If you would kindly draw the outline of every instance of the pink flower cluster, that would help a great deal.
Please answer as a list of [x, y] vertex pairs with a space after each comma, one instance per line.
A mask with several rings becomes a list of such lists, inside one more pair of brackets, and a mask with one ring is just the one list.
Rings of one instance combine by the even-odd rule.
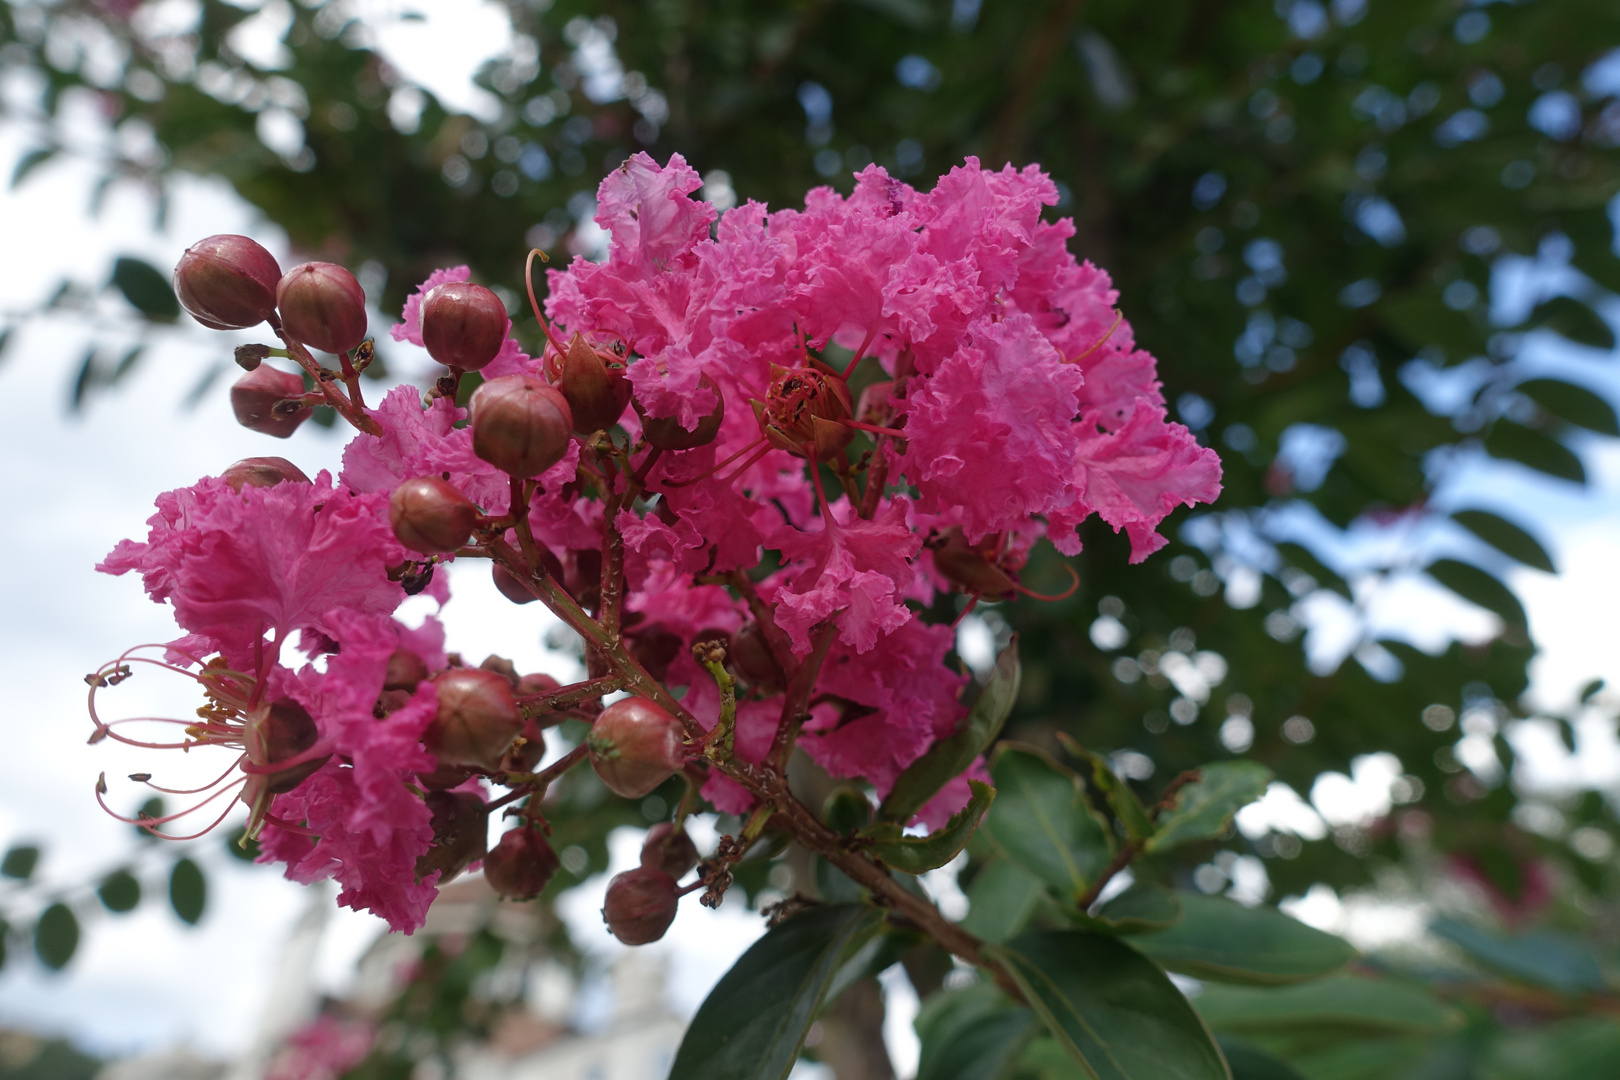
[[[1211, 501], [1219, 492], [1219, 460], [1167, 416], [1151, 356], [1137, 348], [1105, 273], [1068, 253], [1072, 224], [1042, 220], [1057, 188], [1037, 169], [986, 171], [973, 158], [924, 193], [870, 166], [848, 198], [817, 188], [801, 210], [771, 211], [752, 201], [723, 214], [692, 197], [701, 180], [678, 155], [663, 167], [639, 153], [602, 182], [597, 221], [613, 235], [608, 259], [550, 271], [549, 318], [606, 354], [624, 355], [637, 407], [619, 421], [645, 491], [608, 521], [600, 482], [587, 483], [580, 441], [539, 478], [526, 519], [578, 597], [610, 526], [624, 539], [624, 635], [633, 654], [662, 656], [655, 671], [703, 728], [718, 723], [722, 695], [688, 648], [699, 637], [757, 630], [748, 581], [793, 660], [826, 650], [797, 745], [834, 776], [863, 779], [883, 796], [903, 770], [962, 721], [965, 677], [947, 666], [954, 629], [922, 617], [945, 591], [1006, 598], [976, 581], [1010, 581], [1042, 535], [1067, 554], [1079, 551], [1078, 525], [1093, 513], [1130, 537], [1135, 562], [1164, 544], [1156, 529], [1175, 506]], [[260, 688], [246, 710], [289, 697], [313, 716], [327, 761], [293, 790], [276, 795], [264, 817], [263, 852], [299, 881], [336, 876], [343, 903], [375, 911], [403, 931], [420, 925], [437, 877], [413, 872], [434, 832], [415, 780], [436, 765], [420, 740], [437, 707], [431, 681], [392, 701], [384, 693], [391, 657], [406, 649], [433, 672], [447, 663], [436, 623], [412, 631], [395, 620], [403, 575], [422, 566], [388, 528], [388, 494], [409, 477], [442, 477], [494, 518], [509, 512], [511, 478], [474, 454], [464, 409], [406, 386], [394, 389], [369, 415], [382, 431], [351, 440], [340, 477], [237, 491], [216, 478], [161, 496], [146, 543], [122, 542], [101, 568], [140, 572], [153, 599], [169, 602], [187, 636], [171, 647], [179, 664], [218, 654]], [[736, 754], [762, 762], [779, 725], [786, 680], [749, 673], [737, 709]], [[689, 432], [723, 408], [717, 438], [690, 449], [654, 451], [639, 441], [644, 423], [666, 419]], [[481, 374], [555, 378], [555, 358], [530, 358], [511, 340]], [[436, 272], [407, 303], [394, 339], [421, 344], [420, 299], [440, 282], [468, 280], [464, 266]], [[752, 798], [715, 770], [703, 792], [718, 810], [744, 812]], [[951, 783], [918, 816], [935, 827], [967, 801], [966, 776]], [[983, 562], [988, 579], [966, 574], [945, 548]], [[804, 432], [836, 434], [836, 453], [817, 454]], [[851, 410], [838, 369], [867, 384]], [[806, 467], [813, 454], [837, 468]]]

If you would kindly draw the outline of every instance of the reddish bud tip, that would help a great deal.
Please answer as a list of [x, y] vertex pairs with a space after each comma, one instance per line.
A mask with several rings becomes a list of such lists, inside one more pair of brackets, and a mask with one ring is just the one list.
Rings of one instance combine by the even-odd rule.
[[724, 399], [718, 388], [707, 375], [702, 375], [698, 385], [714, 390], [717, 404], [712, 412], [699, 419], [695, 430], [688, 430], [674, 417], [648, 417], [638, 400], [633, 403], [641, 419], [644, 438], [651, 447], [666, 451], [686, 450], [706, 445], [717, 437], [724, 415]]
[[430, 791], [424, 799], [432, 813], [433, 845], [416, 861], [415, 872], [418, 881], [436, 871], [441, 872], [437, 884], [443, 886], [487, 851], [487, 813], [484, 801], [478, 795], [467, 792]]
[[678, 907], [678, 888], [674, 878], [660, 870], [641, 867], [616, 875], [608, 884], [602, 915], [611, 933], [626, 945], [642, 945], [661, 939], [673, 921]]
[[409, 549], [426, 554], [452, 552], [466, 544], [477, 521], [477, 507], [449, 482], [430, 476], [408, 479], [393, 491], [389, 506], [390, 522], [397, 539]]
[[278, 456], [244, 458], [227, 468], [221, 477], [232, 490], [240, 492], [243, 487], [273, 487], [283, 482], [310, 483], [310, 479], [295, 465], [286, 459]]
[[424, 345], [435, 360], [444, 365], [470, 371], [480, 370], [497, 356], [507, 337], [509, 321], [504, 305], [492, 290], [469, 282], [450, 282], [435, 286], [423, 299], [420, 310], [421, 330]]
[[383, 687], [385, 691], [401, 691], [414, 692], [421, 682], [425, 681], [429, 676], [427, 665], [417, 654], [409, 650], [401, 648], [396, 650], [390, 655], [386, 670]]
[[230, 392], [232, 408], [238, 422], [251, 430], [281, 438], [289, 437], [312, 413], [314, 409], [296, 404], [283, 405], [282, 402], [293, 402], [304, 394], [303, 380], [296, 374], [281, 371], [267, 364], [263, 364], [235, 381]]
[[514, 477], [527, 478], [543, 472], [563, 458], [570, 442], [573, 423], [567, 401], [555, 387], [531, 377], [515, 375], [489, 380], [474, 392], [469, 403], [475, 455]]
[[526, 824], [505, 833], [485, 860], [483, 869], [486, 880], [498, 895], [510, 899], [525, 900], [537, 896], [551, 880], [559, 866], [559, 860], [540, 829]]
[[367, 322], [364, 291], [352, 274], [341, 266], [322, 262], [311, 262], [297, 266], [283, 275], [276, 289], [276, 301], [286, 333], [299, 342], [328, 353], [343, 353], [360, 344], [366, 336]]
[[685, 830], [677, 830], [672, 823], [663, 822], [653, 825], [645, 838], [640, 857], [641, 867], [661, 871], [677, 881], [697, 865], [699, 858], [695, 845]]
[[575, 433], [584, 436], [611, 428], [623, 414], [631, 399], [631, 386], [620, 367], [611, 367], [584, 339], [582, 335], [575, 333], [564, 358], [558, 386], [570, 406]]
[[500, 674], [479, 669], [452, 668], [434, 677], [438, 695], [438, 712], [424, 733], [423, 742], [444, 765], [468, 765], [494, 771], [499, 768], [503, 756], [522, 727], [522, 719], [509, 682]]
[[621, 796], [638, 799], [650, 793], [685, 764], [680, 724], [670, 713], [645, 698], [632, 697], [617, 701], [605, 708], [596, 720], [586, 740], [593, 768], [608, 788]]
[[267, 250], [247, 237], [235, 235], [216, 235], [197, 242], [185, 251], [175, 268], [172, 280], [175, 293], [183, 308], [205, 327], [221, 330], [249, 328], [266, 320], [275, 311], [277, 283], [283, 275], [276, 261]]

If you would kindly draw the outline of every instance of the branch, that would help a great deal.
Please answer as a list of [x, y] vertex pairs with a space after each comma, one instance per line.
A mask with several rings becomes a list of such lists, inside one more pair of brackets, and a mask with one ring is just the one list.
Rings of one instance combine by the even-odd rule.
[[830, 618], [813, 631], [812, 651], [794, 672], [787, 689], [781, 714], [767, 759], [771, 768], [779, 772], [785, 767], [787, 755], [800, 726], [808, 716], [807, 704], [834, 636], [835, 627]]

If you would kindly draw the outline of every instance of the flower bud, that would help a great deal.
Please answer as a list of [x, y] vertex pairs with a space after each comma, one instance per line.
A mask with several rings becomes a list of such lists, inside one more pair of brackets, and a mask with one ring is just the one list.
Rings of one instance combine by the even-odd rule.
[[660, 624], [652, 624], [638, 628], [628, 636], [628, 650], [638, 663], [656, 680], [662, 682], [667, 675], [671, 665], [684, 649], [685, 644], [682, 638]]
[[288, 437], [312, 414], [313, 409], [299, 404], [281, 405], [303, 397], [304, 385], [300, 376], [264, 364], [238, 379], [231, 389], [230, 398], [234, 414], [241, 425], [255, 431], [280, 438]]
[[476, 524], [478, 508], [454, 486], [438, 477], [424, 476], [404, 481], [391, 495], [389, 507], [390, 523], [397, 539], [407, 548], [423, 553], [454, 552], [468, 541]]
[[582, 437], [611, 428], [623, 414], [630, 401], [632, 389], [621, 367], [611, 367], [577, 332], [569, 344], [557, 385], [570, 405], [574, 432]]
[[469, 282], [446, 282], [435, 287], [423, 298], [420, 309], [421, 334], [427, 351], [439, 363], [466, 371], [480, 370], [498, 355], [507, 337], [509, 322], [505, 306], [491, 290]]
[[573, 423], [567, 401], [559, 390], [540, 380], [518, 374], [490, 380], [476, 390], [469, 401], [474, 452], [478, 457], [517, 478], [528, 478], [543, 472], [562, 459], [569, 446]]
[[[317, 726], [306, 709], [292, 698], [283, 698], [270, 705], [264, 714], [250, 721], [246, 726], [245, 745], [250, 762], [256, 766], [273, 765], [296, 757], [314, 747], [319, 738]], [[255, 778], [264, 777], [264, 789], [275, 794], [290, 792], [326, 763], [330, 754], [307, 760], [275, 772], [255, 774]]]
[[642, 867], [661, 871], [677, 881], [697, 865], [699, 858], [695, 845], [688, 834], [668, 822], [660, 822], [649, 829], [641, 850], [640, 861]]
[[969, 543], [960, 527], [952, 527], [932, 550], [933, 562], [938, 573], [962, 592], [989, 600], [1008, 599], [1016, 593], [1016, 583], [994, 560], [995, 539], [989, 538], [977, 545]]
[[482, 797], [468, 792], [430, 791], [424, 799], [432, 814], [433, 841], [431, 847], [417, 859], [414, 873], [419, 881], [435, 871], [441, 872], [437, 884], [442, 886], [455, 877], [470, 864], [483, 856], [487, 849], [487, 809]]
[[387, 691], [401, 691], [414, 692], [421, 682], [425, 681], [429, 676], [427, 665], [417, 654], [407, 649], [396, 649], [389, 657], [383, 687]]
[[516, 691], [519, 697], [530, 696], [545, 693], [559, 689], [561, 685], [555, 677], [544, 673], [532, 673], [521, 676]]
[[[537, 599], [536, 595], [516, 576], [504, 566], [498, 563], [492, 563], [492, 575], [495, 586], [502, 595], [515, 604], [527, 604]], [[559, 582], [563, 580], [563, 568], [561, 563], [551, 551], [543, 546], [539, 546], [539, 556], [542, 567], [549, 576]]]
[[786, 368], [773, 365], [773, 377], [766, 402], [754, 401], [753, 406], [760, 429], [772, 446], [800, 456], [809, 456], [819, 462], [839, 456], [853, 439], [855, 430], [845, 423], [852, 418], [851, 398], [846, 381], [832, 369], [806, 368]]
[[570, 549], [564, 582], [567, 589], [580, 605], [589, 610], [594, 610], [600, 605], [601, 572], [602, 568], [601, 551], [600, 547], [584, 549]]
[[537, 896], [551, 880], [559, 866], [559, 860], [540, 829], [527, 823], [505, 833], [485, 860], [483, 868], [485, 878], [497, 894], [508, 899], [525, 900]]
[[545, 754], [544, 734], [536, 720], [531, 718], [524, 720], [520, 735], [503, 756], [498, 772], [531, 772], [539, 765]]
[[214, 235], [191, 245], [182, 256], [173, 273], [173, 287], [180, 304], [199, 323], [216, 330], [244, 329], [265, 321], [275, 311], [278, 282], [282, 276], [279, 265], [269, 252], [251, 239], [237, 235]]
[[236, 347], [234, 354], [235, 362], [246, 371], [254, 371], [270, 354], [270, 347], [262, 344], [244, 344]]
[[273, 456], [243, 458], [225, 470], [221, 477], [232, 490], [239, 492], [245, 487], [272, 487], [283, 482], [310, 483], [309, 478], [295, 465], [285, 458]]
[[621, 796], [639, 798], [649, 794], [685, 764], [681, 726], [669, 712], [645, 698], [629, 697], [607, 706], [597, 718], [586, 740], [593, 768], [608, 788]]
[[785, 686], [786, 680], [759, 624], [753, 620], [742, 624], [732, 636], [728, 653], [738, 671], [750, 685], [763, 688], [777, 688]]
[[479, 666], [480, 669], [501, 675], [515, 691], [518, 681], [518, 677], [513, 662], [506, 658], [491, 653]]
[[424, 733], [423, 743], [444, 765], [468, 765], [493, 771], [499, 768], [503, 756], [522, 726], [522, 719], [509, 682], [500, 674], [479, 669], [452, 668], [434, 677], [438, 695], [438, 712]]
[[293, 268], [282, 277], [276, 289], [276, 300], [285, 332], [299, 342], [328, 353], [344, 353], [360, 344], [366, 336], [367, 322], [364, 291], [352, 274], [341, 266], [322, 262], [309, 262]]
[[617, 875], [609, 882], [602, 911], [604, 921], [613, 935], [626, 945], [643, 945], [660, 939], [673, 921], [678, 907], [678, 885], [670, 875], [660, 870], [640, 867]]
[[473, 770], [465, 766], [437, 764], [432, 771], [418, 774], [416, 779], [422, 787], [431, 791], [443, 791], [459, 787], [474, 775]]
[[706, 375], [702, 375], [698, 385], [715, 391], [716, 404], [712, 412], [700, 418], [694, 430], [687, 430], [676, 417], [648, 417], [638, 400], [633, 402], [642, 423], [643, 436], [650, 446], [665, 451], [685, 450], [707, 445], [717, 437], [724, 415], [724, 399], [715, 383]]

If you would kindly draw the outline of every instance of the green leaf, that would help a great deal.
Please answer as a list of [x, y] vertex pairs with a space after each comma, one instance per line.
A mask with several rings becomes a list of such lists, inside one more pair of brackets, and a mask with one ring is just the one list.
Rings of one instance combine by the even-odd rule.
[[[156, 820], [165, 816], [165, 809], [162, 797], [154, 796], [145, 801], [134, 816], [138, 819], [149, 820]], [[146, 842], [157, 843], [157, 838], [149, 831], [141, 826], [137, 825], [133, 827], [137, 835]]]
[[15, 167], [10, 180], [10, 186], [15, 189], [34, 171], [48, 162], [60, 152], [60, 147], [44, 147], [30, 151], [22, 156]]
[[1512, 936], [1494, 933], [1442, 916], [1430, 924], [1430, 931], [1458, 946], [1480, 964], [1507, 977], [1549, 988], [1572, 997], [1604, 991], [1607, 983], [1588, 942], [1543, 929]]
[[8, 956], [8, 943], [11, 931], [10, 925], [5, 919], [0, 919], [0, 970], [3, 970]]
[[1075, 913], [1076, 921], [1099, 932], [1126, 935], [1152, 933], [1169, 928], [1181, 919], [1183, 912], [1180, 894], [1151, 883], [1136, 882], [1100, 906], [1095, 913]]
[[1208, 985], [1198, 997], [1197, 1009], [1215, 1030], [1262, 1033], [1314, 1029], [1370, 1034], [1408, 1034], [1437, 1033], [1452, 1029], [1460, 1023], [1460, 1015], [1417, 987], [1392, 980], [1342, 974], [1291, 986], [1264, 988]]
[[867, 840], [866, 850], [893, 868], [909, 874], [918, 874], [949, 863], [962, 849], [995, 798], [996, 790], [981, 781], [968, 780], [971, 793], [969, 803], [950, 819], [943, 828], [926, 836], [906, 836], [899, 822], [879, 822], [859, 834]]
[[948, 738], [936, 742], [930, 750], [903, 771], [879, 811], [880, 817], [905, 823], [950, 780], [961, 774], [986, 750], [999, 734], [1018, 695], [1021, 679], [1016, 636], [998, 655], [992, 675], [974, 703], [962, 727]]
[[940, 991], [927, 999], [914, 1022], [921, 1044], [916, 1080], [996, 1080], [1004, 1074], [1038, 1025], [1031, 1011], [1013, 1003], [992, 984], [981, 982], [960, 989]]
[[1161, 969], [1116, 938], [1075, 931], [1030, 931], [1001, 946], [986, 946], [985, 953], [1002, 964], [1054, 1036], [1097, 1080], [1229, 1080], [1230, 1074], [1205, 1024]]
[[1321, 586], [1336, 592], [1348, 599], [1354, 599], [1350, 586], [1339, 574], [1331, 569], [1312, 552], [1301, 544], [1286, 541], [1276, 544], [1278, 553], [1287, 564], [1307, 573]]
[[111, 276], [111, 284], [118, 289], [129, 303], [149, 319], [168, 322], [178, 318], [181, 309], [167, 275], [143, 260], [128, 256], [120, 256], [115, 260]]
[[1375, 309], [1385, 326], [1414, 352], [1437, 345], [1455, 362], [1484, 349], [1484, 334], [1466, 314], [1451, 309], [1443, 303], [1437, 290], [1426, 288], [1389, 296]]
[[1163, 851], [1188, 841], [1218, 838], [1230, 827], [1232, 817], [1239, 809], [1263, 795], [1272, 778], [1271, 771], [1255, 762], [1234, 761], [1206, 764], [1199, 768], [1200, 778], [1178, 790], [1173, 806], [1160, 818], [1157, 832], [1146, 842], [1145, 850], [1150, 853]]
[[1525, 626], [1528, 619], [1516, 595], [1502, 582], [1481, 568], [1453, 559], [1440, 559], [1424, 568], [1436, 581], [1465, 599], [1499, 615], [1510, 626]]
[[8, 849], [0, 863], [0, 875], [21, 881], [25, 881], [31, 878], [37, 866], [41, 853], [40, 848], [35, 845], [19, 845]]
[[80, 926], [77, 918], [71, 909], [58, 901], [44, 910], [37, 923], [34, 934], [34, 945], [37, 956], [44, 965], [53, 970], [61, 970], [72, 958], [80, 941]]
[[1620, 418], [1609, 401], [1586, 387], [1557, 379], [1539, 378], [1519, 383], [1514, 389], [1528, 397], [1548, 413], [1568, 423], [1605, 435], [1620, 436]]
[[1492, 1080], [1589, 1080], [1620, 1075], [1620, 1027], [1612, 1018], [1589, 1016], [1504, 1033], [1491, 1047], [1488, 1068], [1479, 1074]]
[[92, 344], [83, 354], [77, 374], [74, 379], [70, 407], [75, 412], [81, 410], [92, 389], [102, 382], [97, 362], [99, 349]]
[[817, 908], [791, 918], [768, 930], [726, 973], [700, 1007], [679, 1046], [669, 1080], [780, 1080], [790, 1073], [829, 984], [853, 942], [876, 929], [882, 913], [868, 905], [849, 904]]
[[1542, 473], [1581, 484], [1585, 483], [1584, 467], [1579, 457], [1556, 439], [1511, 420], [1503, 418], [1495, 420], [1484, 442], [1485, 450], [1494, 457], [1517, 462]]
[[962, 923], [964, 929], [982, 940], [997, 943], [1007, 940], [1021, 930], [1035, 911], [1044, 891], [1043, 883], [1014, 860], [997, 858], [984, 867], [973, 880], [968, 890], [969, 910]]
[[1128, 837], [1133, 840], [1143, 840], [1154, 832], [1154, 826], [1146, 810], [1132, 789], [1115, 775], [1106, 759], [1092, 751], [1086, 749], [1064, 731], [1056, 733], [1058, 741], [1068, 753], [1089, 763], [1092, 768], [1094, 787], [1103, 794], [1109, 805], [1126, 829]]
[[234, 858], [251, 863], [256, 861], [260, 851], [259, 842], [255, 839], [247, 838], [245, 826], [238, 826], [227, 834], [225, 838], [225, 846], [228, 853]]
[[126, 870], [117, 870], [107, 876], [98, 888], [97, 893], [104, 906], [110, 911], [117, 913], [126, 913], [138, 906], [141, 898], [141, 887], [139, 881]]
[[1524, 564], [1549, 573], [1557, 573], [1550, 555], [1534, 536], [1519, 526], [1495, 514], [1482, 510], [1468, 509], [1452, 512], [1451, 517], [1483, 541], [1505, 554]]
[[1543, 302], [1534, 309], [1525, 325], [1525, 329], [1546, 328], [1573, 342], [1602, 350], [1615, 349], [1616, 339], [1613, 331], [1602, 317], [1588, 305], [1570, 296], [1557, 296]]
[[1207, 980], [1258, 985], [1281, 985], [1320, 977], [1339, 969], [1356, 957], [1356, 949], [1341, 938], [1319, 931], [1269, 907], [1247, 907], [1230, 899], [1182, 892], [1183, 917], [1174, 927], [1134, 939], [1133, 945], [1167, 969]]
[[1216, 1041], [1231, 1070], [1233, 1080], [1303, 1080], [1302, 1076], [1293, 1067], [1249, 1042], [1228, 1036], [1218, 1036]]
[[206, 906], [207, 891], [206, 880], [199, 866], [189, 858], [182, 857], [175, 862], [170, 875], [169, 888], [169, 898], [174, 911], [181, 920], [189, 924], [196, 924], [201, 918]]
[[1085, 798], [1078, 776], [1035, 747], [1007, 742], [997, 750], [991, 769], [997, 788], [997, 799], [986, 820], [988, 834], [1003, 851], [1065, 897], [1079, 898], [1113, 858], [1114, 846], [1111, 831]]

